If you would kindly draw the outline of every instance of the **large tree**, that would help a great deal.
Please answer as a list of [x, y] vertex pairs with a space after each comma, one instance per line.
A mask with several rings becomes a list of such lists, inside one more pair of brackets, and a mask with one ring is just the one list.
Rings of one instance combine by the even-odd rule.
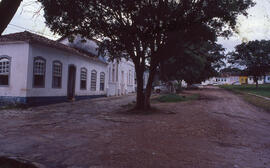
[[[189, 39], [203, 39], [218, 35], [228, 36], [235, 27], [236, 23], [236, 19], [239, 14], [247, 15], [246, 10], [253, 5], [252, 0], [235, 0], [237, 1], [226, 0], [132, 0], [39, 0], [44, 7], [46, 22], [52, 31], [61, 35], [79, 34], [87, 38], [98, 38], [103, 39], [100, 49], [101, 53], [104, 51], [110, 53], [110, 58], [117, 59], [124, 57], [133, 61], [135, 66], [137, 81], [137, 109], [143, 109], [150, 108], [150, 100], [152, 84], [158, 65], [163, 61], [171, 57], [167, 54], [168, 48], [178, 48], [179, 50], [186, 50], [186, 45], [181, 42], [181, 38]], [[150, 74], [146, 90], [144, 93], [143, 84], [143, 74], [146, 68], [148, 64]], [[201, 28], [211, 30], [206, 33], [202, 33]]]
[[209, 42], [203, 42], [196, 44], [197, 43], [190, 45], [189, 44], [190, 48], [185, 50], [183, 53], [177, 52], [171, 57], [167, 60], [161, 63], [161, 74], [162, 78], [166, 81], [175, 80], [185, 80], [189, 84], [200, 83], [205, 80], [217, 75], [219, 69], [225, 65], [224, 61], [225, 57], [225, 52], [224, 54], [225, 49], [219, 44], [208, 41]]
[[246, 68], [245, 71], [248, 75], [253, 76], [253, 78], [256, 83], [256, 87], [258, 87], [258, 81], [259, 77], [265, 76], [270, 70], [270, 41], [263, 40], [259, 41], [257, 40], [255, 41], [248, 41], [250, 42], [240, 44], [235, 47], [235, 51], [228, 54], [229, 55], [229, 59], [231, 63]]
[[23, 0], [1, 0], [0, 3], [0, 34], [1, 35], [8, 25], [12, 19], [20, 5], [22, 1]]

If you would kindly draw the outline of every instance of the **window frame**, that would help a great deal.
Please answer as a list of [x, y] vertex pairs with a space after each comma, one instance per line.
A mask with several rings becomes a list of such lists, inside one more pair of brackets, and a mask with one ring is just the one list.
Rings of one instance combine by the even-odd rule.
[[[61, 89], [63, 84], [62, 79], [63, 81], [63, 65], [61, 61], [57, 60], [56, 60], [52, 62], [52, 88], [55, 89]], [[54, 87], [53, 83], [54, 85], [54, 65], [55, 63], [59, 63], [61, 66], [61, 83], [60, 87]], [[46, 74], [46, 71], [45, 72]]]
[[[87, 84], [88, 72], [87, 68], [83, 67], [80, 69], [80, 90], [87, 90]], [[82, 84], [81, 86], [82, 82], [82, 70], [85, 70], [86, 74], [86, 77], [85, 82], [86, 80], [85, 88], [82, 88]]]
[[[105, 91], [105, 85], [106, 81], [105, 83], [106, 76], [105, 72], [100, 72], [100, 91]], [[103, 89], [101, 89], [101, 83], [102, 85], [101, 81], [102, 77], [101, 79], [102, 76], [103, 74]]]
[[[34, 56], [33, 63], [33, 67], [31, 68], [33, 68], [32, 83], [32, 87], [35, 88], [45, 88], [46, 84], [46, 70], [47, 66], [46, 59], [40, 56], [36, 56], [35, 58]], [[34, 80], [35, 72], [35, 61], [38, 60], [39, 60], [39, 59], [44, 61], [45, 67], [44, 75], [43, 79], [44, 77], [44, 82], [43, 86], [35, 86]]]
[[4, 59], [8, 59], [9, 61], [9, 66], [8, 79], [8, 85], [1, 85], [0, 83], [0, 87], [9, 87], [10, 86], [10, 82], [11, 68], [11, 64], [12, 58], [10, 56], [6, 55], [0, 55], [0, 60]]
[[[97, 91], [97, 71], [96, 70], [92, 70], [91, 72], [90, 85], [90, 91]], [[93, 84], [92, 79], [93, 74], [94, 72], [96, 76], [95, 81], [95, 88], [92, 87], [92, 82]]]

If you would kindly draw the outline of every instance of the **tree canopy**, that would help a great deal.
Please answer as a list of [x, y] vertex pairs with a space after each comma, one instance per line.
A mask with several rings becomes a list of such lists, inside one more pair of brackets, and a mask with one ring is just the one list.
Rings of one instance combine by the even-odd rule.
[[[150, 100], [152, 84], [157, 68], [161, 62], [171, 57], [170, 51], [177, 51], [181, 52], [186, 49], [189, 45], [195, 41], [215, 41], [217, 36], [223, 36], [228, 37], [236, 26], [236, 19], [239, 14], [247, 15], [246, 10], [254, 4], [252, 0], [236, 0], [234, 1], [228, 0], [130, 0], [39, 0], [44, 8], [46, 22], [53, 32], [63, 35], [79, 34], [87, 38], [97, 38], [102, 39], [100, 50], [101, 53], [108, 52], [113, 59], [119, 59], [124, 57], [133, 61], [135, 65], [137, 81], [137, 108], [150, 108]], [[149, 78], [145, 93], [143, 90], [143, 75], [147, 63], [149, 66]]]
[[225, 49], [220, 45], [215, 43], [209, 42], [203, 42], [205, 43], [195, 44], [194, 48], [190, 48], [190, 50], [186, 50], [182, 53], [177, 53], [181, 55], [175, 55], [170, 58], [162, 64], [161, 69], [163, 80], [185, 80], [188, 84], [192, 84], [199, 83], [205, 80], [218, 74], [218, 70], [226, 64], [222, 61], [225, 59], [225, 52], [224, 54]]
[[20, 5], [22, 1], [23, 0], [4, 0], [0, 1], [0, 19], [1, 17], [0, 24], [0, 35], [1, 35], [8, 25], [12, 19]]
[[253, 76], [254, 80], [258, 86], [258, 78], [263, 76], [270, 71], [270, 41], [262, 40], [261, 41], [255, 40], [257, 41], [252, 41], [238, 45], [235, 47], [235, 51], [228, 54], [229, 56], [229, 62], [236, 65], [241, 66], [246, 69], [245, 71], [248, 75]]

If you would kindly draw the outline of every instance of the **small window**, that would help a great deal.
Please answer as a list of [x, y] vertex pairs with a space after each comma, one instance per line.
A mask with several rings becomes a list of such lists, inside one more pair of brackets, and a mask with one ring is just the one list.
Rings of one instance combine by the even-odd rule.
[[93, 70], [92, 69], [91, 76], [91, 91], [96, 91], [97, 77], [97, 71]]
[[10, 68], [10, 59], [6, 57], [0, 57], [0, 86], [8, 86], [9, 84]]
[[38, 57], [34, 59], [34, 68], [33, 85], [35, 87], [44, 88], [45, 86], [45, 79], [46, 67], [46, 63], [45, 59], [41, 58], [42, 57]]
[[111, 76], [111, 66], [109, 69], [109, 82], [111, 82], [112, 81]]
[[62, 86], [62, 63], [58, 61], [54, 61], [53, 64], [53, 74], [52, 87], [55, 88], [61, 88]]
[[106, 73], [102, 72], [100, 74], [100, 91], [104, 91], [105, 89], [105, 74]]
[[136, 86], [137, 82], [136, 77], [136, 73], [134, 71], [134, 83]]
[[113, 65], [112, 74], [112, 82], [115, 82], [115, 65]]
[[129, 80], [128, 84], [131, 85], [131, 70], [129, 70], [129, 79], [128, 82]]
[[87, 69], [85, 68], [81, 68], [80, 82], [80, 86], [81, 90], [86, 90], [87, 88]]

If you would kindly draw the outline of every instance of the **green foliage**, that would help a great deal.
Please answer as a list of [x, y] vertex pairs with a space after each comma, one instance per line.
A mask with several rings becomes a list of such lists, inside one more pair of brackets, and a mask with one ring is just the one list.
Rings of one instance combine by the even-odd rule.
[[23, 0], [0, 0], [0, 19], [1, 17], [0, 22], [0, 35], [2, 34], [14, 16], [22, 1]]
[[196, 100], [200, 97], [199, 96], [198, 94], [195, 94], [187, 96], [183, 96], [176, 94], [165, 94], [167, 95], [163, 95], [153, 100], [156, 100], [160, 102], [167, 103], [180, 102], [185, 101]]
[[[113, 58], [124, 57], [131, 58], [136, 63], [146, 64], [144, 62], [140, 62], [141, 58], [147, 59], [151, 62], [153, 58], [161, 57], [158, 51], [163, 50], [166, 45], [178, 47], [172, 43], [176, 38], [184, 39], [189, 39], [189, 41], [195, 41], [205, 39], [213, 39], [218, 35], [229, 36], [236, 23], [236, 19], [239, 14], [247, 15], [246, 10], [253, 5], [252, 0], [241, 0], [233, 1], [227, 0], [223, 1], [209, 0], [200, 0], [196, 1], [192, 0], [131, 0], [63, 0], [39, 0], [44, 7], [46, 23], [53, 31], [61, 35], [79, 34], [86, 38], [98, 37], [104, 40], [100, 49], [102, 51], [108, 51]], [[191, 46], [185, 41], [181, 43], [183, 47]], [[228, 25], [230, 29], [224, 30], [225, 25]]]
[[[252, 0], [239, 0], [235, 1], [227, 0], [151, 0], [39, 0], [42, 4], [44, 8], [46, 22], [53, 32], [63, 35], [79, 34], [83, 37], [90, 38], [98, 38], [102, 40], [99, 49], [100, 54], [109, 53], [110, 59], [118, 59], [125, 58], [133, 61], [136, 69], [137, 85], [137, 106], [144, 106], [143, 100], [148, 105], [151, 92], [151, 87], [155, 73], [159, 64], [164, 61], [169, 59], [175, 52], [189, 52], [188, 48], [192, 48], [193, 41], [215, 41], [217, 36], [229, 36], [236, 25], [236, 19], [239, 14], [247, 15], [246, 10], [254, 4]], [[149, 81], [145, 92], [143, 92], [143, 74], [148, 63], [149, 69]]]
[[238, 94], [240, 96], [246, 101], [256, 106], [264, 109], [270, 112], [270, 101], [253, 95], [247, 94], [249, 93], [270, 98], [270, 85], [262, 85], [258, 88], [255, 87], [257, 86], [251, 85], [233, 86], [228, 85], [226, 86], [220, 86], [220, 87]]
[[259, 77], [266, 75], [270, 70], [270, 41], [263, 40], [261, 41], [255, 40], [257, 41], [251, 41], [247, 43], [243, 43], [235, 47], [235, 52], [228, 53], [229, 57], [229, 62], [236, 65], [245, 67], [246, 69], [246, 73], [254, 78], [255, 82], [257, 82]]
[[186, 51], [182, 53], [177, 53], [172, 57], [168, 60], [162, 63], [161, 69], [163, 80], [185, 80], [189, 84], [199, 83], [213, 76], [217, 75], [217, 69], [218, 69], [225, 65], [223, 61], [225, 57], [224, 50], [221, 45], [215, 43], [209, 42], [202, 42], [200, 43], [194, 43], [191, 49]]

